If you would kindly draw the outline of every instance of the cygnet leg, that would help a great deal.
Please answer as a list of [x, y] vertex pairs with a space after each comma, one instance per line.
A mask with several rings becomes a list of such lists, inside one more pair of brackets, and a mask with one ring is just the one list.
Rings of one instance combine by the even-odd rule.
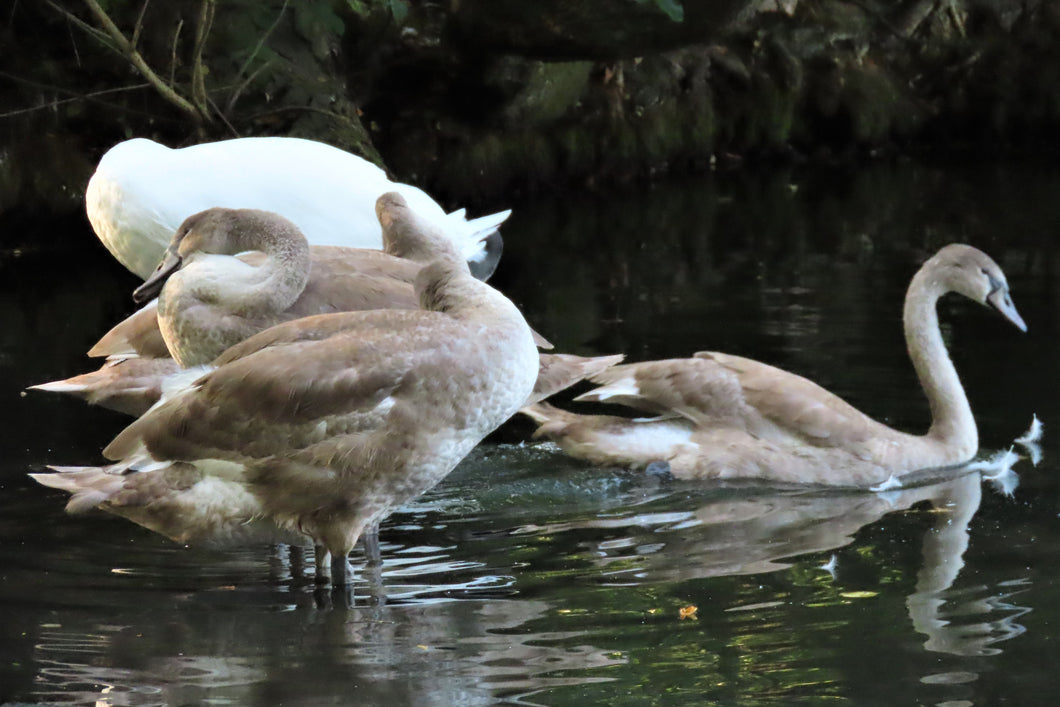
[[353, 568], [346, 554], [332, 554], [331, 559], [331, 576], [332, 586], [336, 587], [345, 586], [352, 586], [354, 577]]
[[366, 562], [369, 567], [381, 565], [381, 555], [379, 539], [379, 532], [380, 526], [378, 521], [374, 521], [367, 525], [362, 533], [362, 540], [366, 558]]
[[329, 584], [331, 581], [331, 573], [332, 569], [330, 559], [330, 554], [324, 546], [320, 545], [314, 545], [315, 575], [317, 584]]
[[366, 559], [364, 574], [368, 584], [368, 590], [369, 604], [373, 606], [384, 606], [386, 602], [386, 596], [383, 585], [381, 552], [379, 540], [379, 521], [369, 523], [361, 535]]

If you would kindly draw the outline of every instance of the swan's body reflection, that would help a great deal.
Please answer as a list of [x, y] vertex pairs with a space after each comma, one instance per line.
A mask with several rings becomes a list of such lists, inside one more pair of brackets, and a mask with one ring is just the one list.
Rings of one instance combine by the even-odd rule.
[[[50, 697], [79, 685], [108, 684], [127, 692], [150, 687], [166, 698], [218, 696], [243, 700], [264, 686], [302, 704], [352, 682], [371, 686], [365, 696], [390, 703], [443, 704], [491, 704], [514, 692], [528, 695], [605, 680], [622, 680], [624, 672], [655, 669], [645, 632], [660, 631], [659, 623], [631, 624], [618, 636], [611, 623], [637, 589], [618, 585], [679, 586], [680, 582], [778, 571], [795, 564], [816, 567], [834, 553], [839, 557], [835, 581], [821, 571], [821, 586], [834, 581], [838, 593], [844, 586], [844, 548], [861, 529], [896, 511], [931, 506], [915, 591], [905, 600], [910, 621], [903, 630], [930, 651], [962, 656], [986, 656], [1023, 630], [1016, 621], [1029, 610], [1006, 603], [1019, 587], [1007, 582], [956, 587], [970, 542], [969, 529], [982, 497], [980, 473], [965, 473], [939, 481], [877, 495], [820, 489], [727, 488], [683, 502], [686, 485], [673, 488], [623, 489], [621, 505], [606, 512], [572, 511], [560, 522], [530, 525], [544, 514], [538, 508], [514, 532], [492, 533], [481, 544], [470, 539], [449, 547], [390, 547], [382, 570], [389, 586], [423, 584], [402, 603], [359, 610], [261, 612], [264, 603], [291, 600], [306, 607], [306, 596], [271, 585], [261, 598], [246, 592], [238, 594], [240, 611], [228, 611], [220, 623], [216, 612], [184, 610], [166, 615], [183, 627], [161, 649], [162, 657], [134, 670], [121, 670], [121, 645], [141, 628], [134, 626], [109, 637], [102, 629], [88, 662], [81, 650], [55, 650], [55, 640], [41, 644], [38, 661], [52, 665], [38, 695]], [[406, 524], [418, 515], [453, 532], [490, 525], [464, 505], [446, 506], [447, 499], [492, 502], [524, 483], [546, 486], [559, 496], [547, 475], [506, 474], [496, 456], [473, 460], [454, 482], [404, 509]], [[604, 593], [590, 590], [592, 608], [572, 625], [557, 617], [580, 603], [567, 575], [543, 580], [560, 547], [593, 560], [576, 575], [592, 585], [606, 584]], [[470, 588], [500, 571], [512, 581], [505, 599], [444, 600], [446, 583], [462, 578]], [[700, 603], [701, 621], [723, 620], [722, 633], [763, 632], [751, 605], [708, 608]], [[538, 561], [525, 551], [518, 566], [503, 565], [528, 535], [549, 538], [548, 558]], [[311, 666], [315, 680], [285, 687], [288, 661]], [[498, 464], [503, 470], [487, 493], [473, 464]], [[183, 599], [193, 605], [218, 600], [218, 592], [196, 592]], [[698, 645], [703, 633], [692, 630], [670, 648]], [[958, 658], [957, 673], [971, 675], [982, 666]], [[786, 602], [773, 602], [771, 616], [783, 616]], [[603, 492], [597, 491], [584, 504], [599, 507]], [[788, 659], [796, 666], [802, 658], [793, 652]], [[525, 456], [512, 465], [525, 470]], [[411, 529], [408, 542], [422, 542]], [[430, 569], [446, 563], [453, 567], [445, 571]], [[827, 609], [816, 620], [827, 620]]]
[[[956, 469], [940, 481], [876, 494], [850, 493], [801, 488], [765, 491], [746, 487], [733, 487], [693, 510], [680, 513], [646, 513], [522, 527], [515, 532], [541, 534], [568, 532], [580, 528], [628, 528], [629, 535], [596, 543], [596, 564], [608, 584], [670, 583], [712, 577], [756, 574], [787, 569], [801, 556], [830, 552], [851, 543], [859, 530], [887, 514], [930, 503], [934, 522], [925, 534], [916, 590], [906, 601], [913, 628], [928, 638], [923, 645], [930, 651], [964, 655], [986, 655], [997, 651], [992, 645], [1024, 632], [1014, 620], [1029, 610], [1005, 602], [1015, 591], [979, 588], [972, 594], [950, 591], [964, 564], [963, 556], [969, 544], [969, 526], [981, 503], [982, 476], [977, 472]], [[981, 617], [1006, 611], [1006, 617], [971, 623], [952, 623], [947, 616]], [[833, 570], [838, 582], [843, 582], [842, 559]]]
[[[215, 700], [235, 704], [260, 703], [262, 686], [268, 686], [270, 704], [320, 704], [329, 694], [353, 694], [352, 703], [404, 705], [497, 705], [497, 695], [543, 690], [606, 679], [566, 676], [567, 672], [604, 669], [625, 663], [623, 658], [589, 643], [578, 631], [539, 631], [534, 628], [551, 609], [542, 601], [472, 601], [376, 607], [364, 612], [326, 611], [309, 614], [292, 611], [268, 615], [250, 610], [219, 613], [187, 612], [165, 655], [148, 655], [128, 668], [112, 665], [135, 640], [126, 626], [110, 625], [87, 632], [64, 627], [41, 628], [35, 659], [43, 667], [33, 695], [37, 700], [70, 704], [153, 705], [200, 703]], [[284, 679], [292, 665], [302, 665], [314, 677], [293, 682]], [[278, 626], [299, 639], [293, 642], [269, 640]], [[150, 636], [160, 629], [144, 631]]]

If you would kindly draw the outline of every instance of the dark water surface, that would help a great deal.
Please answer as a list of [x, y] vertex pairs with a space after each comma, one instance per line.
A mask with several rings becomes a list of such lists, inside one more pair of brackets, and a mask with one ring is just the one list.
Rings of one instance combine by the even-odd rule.
[[42, 221], [19, 252], [0, 252], [0, 702], [118, 705], [194, 704], [760, 704], [778, 701], [934, 705], [1054, 704], [1060, 688], [1056, 646], [1060, 640], [1060, 471], [1053, 429], [1060, 425], [1056, 362], [1058, 261], [1052, 233], [1060, 223], [1060, 172], [1031, 167], [904, 165], [826, 172], [726, 173], [614, 194], [571, 193], [520, 203], [505, 232], [507, 250], [496, 281], [561, 350], [584, 354], [625, 352], [631, 360], [687, 355], [707, 347], [760, 358], [813, 378], [889, 424], [921, 431], [929, 416], [901, 342], [901, 298], [918, 263], [946, 242], [965, 241], [985, 249], [1005, 268], [1028, 335], [972, 302], [945, 300], [941, 307], [946, 336], [979, 421], [983, 458], [1010, 446], [1036, 413], [1047, 426], [1041, 463], [1017, 462], [1018, 486], [1010, 494], [975, 472], [884, 494], [668, 483], [623, 470], [586, 468], [548, 447], [527, 445], [529, 425], [515, 421], [479, 449], [443, 483], [384, 523], [382, 578], [358, 569], [355, 604], [313, 588], [310, 559], [281, 548], [183, 548], [117, 517], [64, 515], [62, 494], [37, 486], [24, 475], [47, 464], [100, 464], [100, 452], [126, 418], [48, 394], [20, 394], [24, 386], [92, 369], [82, 352], [129, 310], [134, 278], [111, 261], [85, 225], [60, 236], [69, 247], [35, 248], [57, 226]]

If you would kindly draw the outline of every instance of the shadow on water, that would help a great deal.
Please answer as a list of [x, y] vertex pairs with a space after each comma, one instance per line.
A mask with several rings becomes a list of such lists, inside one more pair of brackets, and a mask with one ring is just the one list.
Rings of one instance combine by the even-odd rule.
[[929, 417], [901, 342], [900, 299], [920, 260], [948, 241], [963, 240], [981, 246], [1002, 264], [1031, 333], [1023, 337], [969, 303], [942, 303], [944, 332], [979, 422], [983, 449], [1006, 449], [1036, 413], [1047, 429], [1041, 464], [1018, 461], [1019, 488], [984, 492], [978, 472], [924, 480], [922, 485], [873, 494], [818, 489], [680, 484], [616, 469], [586, 468], [546, 446], [523, 444], [529, 428], [518, 421], [473, 453], [445, 482], [393, 515], [381, 529], [385, 602], [371, 601], [372, 578], [359, 548], [353, 606], [316, 592], [303, 550], [185, 548], [106, 514], [66, 516], [61, 495], [30, 484], [24, 473], [47, 464], [90, 464], [127, 419], [44, 393], [21, 395], [24, 386], [94, 368], [82, 353], [115, 321], [131, 311], [134, 279], [110, 261], [84, 225], [38, 246], [0, 254], [0, 418], [5, 430], [0, 468], [0, 701], [125, 704], [404, 704], [741, 703], [833, 699], [855, 703], [991, 704], [1000, 694], [1030, 705], [1060, 687], [1047, 659], [1060, 627], [1060, 585], [1052, 559], [1060, 548], [1057, 452], [1048, 432], [1060, 417], [1056, 400], [1057, 264], [1050, 232], [1060, 220], [1060, 175], [1022, 168], [898, 165], [845, 172], [720, 173], [629, 194], [565, 194], [518, 205], [505, 232], [506, 253], [495, 282], [524, 308], [532, 324], [565, 351], [586, 354], [625, 352], [631, 360], [679, 356], [710, 347], [759, 358], [815, 379], [889, 424], [917, 431]]

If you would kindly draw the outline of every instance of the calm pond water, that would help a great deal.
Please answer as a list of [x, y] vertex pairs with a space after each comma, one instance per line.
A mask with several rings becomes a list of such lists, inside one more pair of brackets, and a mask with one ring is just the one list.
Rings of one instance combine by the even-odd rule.
[[[900, 339], [901, 297], [920, 262], [945, 242], [968, 241], [991, 253], [1005, 269], [1029, 334], [967, 301], [943, 301], [946, 335], [979, 421], [984, 459], [1011, 445], [1037, 415], [1046, 426], [1042, 461], [1019, 460], [1015, 489], [970, 473], [884, 494], [667, 482], [623, 470], [589, 468], [544, 445], [528, 444], [530, 425], [515, 420], [482, 446], [443, 483], [384, 523], [382, 576], [366, 572], [358, 549], [355, 600], [315, 590], [307, 557], [280, 548], [188, 549], [106, 514], [67, 517], [62, 494], [35, 485], [24, 475], [45, 465], [102, 463], [100, 450], [125, 423], [124, 417], [47, 394], [21, 394], [25, 386], [91, 369], [82, 352], [130, 309], [134, 278], [110, 260], [87, 227], [41, 222], [23, 234], [27, 248], [0, 254], [0, 488], [0, 702], [123, 705], [198, 704], [760, 704], [781, 701], [933, 705], [1053, 704], [1060, 689], [1055, 647], [1060, 640], [1060, 469], [1055, 430], [1060, 424], [1057, 390], [1058, 259], [1052, 234], [1060, 222], [1060, 172], [1033, 167], [901, 164], [840, 171], [729, 172], [620, 192], [559, 194], [519, 203], [505, 233], [507, 251], [495, 283], [522, 306], [532, 324], [565, 351], [584, 354], [625, 352], [631, 360], [687, 355], [707, 347], [760, 358], [815, 379], [889, 424], [920, 431], [929, 417]], [[62, 248], [35, 248], [45, 233]]]

